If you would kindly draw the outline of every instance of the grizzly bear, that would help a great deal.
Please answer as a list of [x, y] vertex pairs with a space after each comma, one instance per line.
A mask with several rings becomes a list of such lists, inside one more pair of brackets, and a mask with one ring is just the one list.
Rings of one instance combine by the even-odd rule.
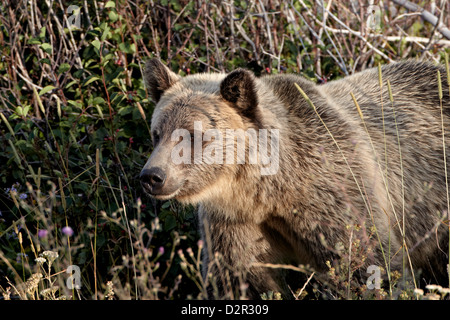
[[[415, 285], [434, 283], [448, 285], [449, 238], [446, 164], [450, 161], [443, 147], [449, 147], [450, 136], [444, 134], [450, 129], [450, 98], [445, 68], [427, 62], [407, 61], [389, 64], [320, 85], [294, 74], [265, 75], [258, 78], [248, 70], [238, 69], [230, 73], [195, 74], [182, 77], [173, 72], [157, 59], [147, 61], [144, 77], [150, 96], [156, 104], [151, 121], [151, 132], [154, 148], [140, 175], [142, 186], [150, 196], [160, 200], [175, 199], [182, 203], [197, 205], [200, 230], [205, 246], [203, 250], [203, 274], [213, 298], [232, 298], [226, 288], [230, 284], [244, 284], [249, 298], [260, 298], [262, 293], [279, 292], [285, 298], [292, 298], [294, 290], [302, 286], [302, 282], [288, 282], [286, 266], [301, 267], [325, 280], [327, 272], [341, 260], [348, 261], [357, 283], [365, 285], [369, 266], [379, 267], [387, 275], [396, 270], [409, 275]], [[441, 75], [441, 88], [438, 83], [438, 70]]]

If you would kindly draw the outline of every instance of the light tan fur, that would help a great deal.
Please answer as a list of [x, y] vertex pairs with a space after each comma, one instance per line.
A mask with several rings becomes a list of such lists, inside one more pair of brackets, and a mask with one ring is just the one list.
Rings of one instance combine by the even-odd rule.
[[[204, 251], [204, 275], [211, 273], [219, 279], [223, 270], [210, 266], [208, 252], [222, 254], [226, 263], [224, 267], [233, 274], [246, 273], [249, 286], [248, 292], [253, 299], [270, 290], [280, 291], [287, 297], [291, 296], [282, 272], [255, 266], [255, 263], [285, 263], [309, 265], [320, 273], [327, 272], [326, 261], [334, 263], [348, 253], [344, 248], [357, 239], [367, 250], [361, 269], [362, 282], [367, 266], [372, 264], [401, 271], [404, 257], [416, 272], [422, 270], [422, 281], [434, 282], [446, 279], [445, 263], [448, 259], [448, 230], [443, 222], [446, 202], [440, 109], [437, 90], [436, 73], [439, 68], [443, 79], [445, 126], [449, 128], [450, 101], [444, 68], [411, 61], [383, 66], [383, 88], [380, 96], [377, 69], [371, 69], [322, 86], [318, 86], [296, 75], [280, 75], [257, 78], [247, 71], [241, 69], [229, 74], [199, 74], [181, 78], [154, 59], [147, 64], [145, 79], [157, 104], [151, 122], [152, 132], [159, 132], [160, 140], [142, 172], [158, 165], [168, 175], [165, 184], [157, 193], [146, 187], [157, 200], [171, 198], [198, 206], [200, 228], [208, 249]], [[176, 143], [169, 141], [172, 131], [181, 127], [192, 131], [194, 121], [202, 121], [204, 129], [278, 129], [280, 133], [279, 170], [275, 175], [261, 175], [261, 165], [217, 164], [172, 165], [169, 151]], [[295, 87], [296, 82], [313, 102], [320, 118]], [[354, 94], [361, 108], [368, 131], [359, 116], [349, 92]], [[394, 98], [394, 110], [387, 91], [387, 80], [391, 82]], [[408, 251], [403, 257], [401, 250], [405, 243]], [[399, 134], [402, 158], [399, 151], [397, 125]], [[328, 128], [340, 149], [336, 145], [322, 121]], [[430, 190], [426, 190], [426, 184], [431, 184]]]

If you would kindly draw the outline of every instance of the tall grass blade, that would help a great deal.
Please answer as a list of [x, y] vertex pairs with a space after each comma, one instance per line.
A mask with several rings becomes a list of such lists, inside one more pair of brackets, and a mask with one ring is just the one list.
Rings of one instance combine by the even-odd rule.
[[[438, 69], [437, 75], [440, 105], [441, 119], [442, 142], [443, 152], [444, 168], [446, 188], [447, 208], [447, 216], [450, 217], [450, 199], [449, 194], [448, 177], [447, 166], [446, 155], [445, 132], [444, 124], [443, 105], [443, 94], [440, 71]], [[450, 285], [450, 243], [449, 244], [449, 263], [447, 267], [449, 275], [449, 287]], [[446, 58], [446, 67], [448, 71], [448, 59], [448, 58]], [[450, 235], [450, 219], [448, 220], [449, 226], [449, 237]], [[447, 70], [447, 77], [449, 75]]]
[[13, 137], [15, 138], [15, 133], [11, 126], [9, 122], [6, 118], [3, 113], [0, 112], [0, 116], [3, 121], [7, 127]]
[[36, 86], [32, 86], [35, 97], [38, 103], [38, 105], [43, 115], [44, 114], [45, 116], [45, 109], [43, 105], [42, 101], [35, 87]]

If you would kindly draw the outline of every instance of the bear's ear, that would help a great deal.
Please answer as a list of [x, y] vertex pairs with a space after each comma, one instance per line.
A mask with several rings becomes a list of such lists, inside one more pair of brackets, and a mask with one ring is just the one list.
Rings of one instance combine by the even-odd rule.
[[258, 110], [258, 101], [255, 82], [255, 76], [250, 71], [243, 69], [236, 69], [236, 70], [227, 75], [220, 85], [220, 94], [225, 100], [233, 104], [240, 113], [254, 121], [258, 121], [259, 117]]
[[144, 75], [144, 79], [152, 100], [156, 103], [161, 99], [162, 94], [181, 78], [169, 69], [158, 59], [154, 58], [146, 62]]

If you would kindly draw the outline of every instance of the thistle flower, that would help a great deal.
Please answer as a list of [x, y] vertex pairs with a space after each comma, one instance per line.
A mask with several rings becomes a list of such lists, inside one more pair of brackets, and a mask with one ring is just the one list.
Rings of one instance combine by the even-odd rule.
[[41, 238], [45, 238], [48, 234], [48, 230], [42, 229], [41, 228], [38, 232], [38, 237]]
[[74, 232], [72, 228], [70, 226], [66, 226], [62, 228], [62, 233], [67, 236], [70, 237], [72, 236]]

